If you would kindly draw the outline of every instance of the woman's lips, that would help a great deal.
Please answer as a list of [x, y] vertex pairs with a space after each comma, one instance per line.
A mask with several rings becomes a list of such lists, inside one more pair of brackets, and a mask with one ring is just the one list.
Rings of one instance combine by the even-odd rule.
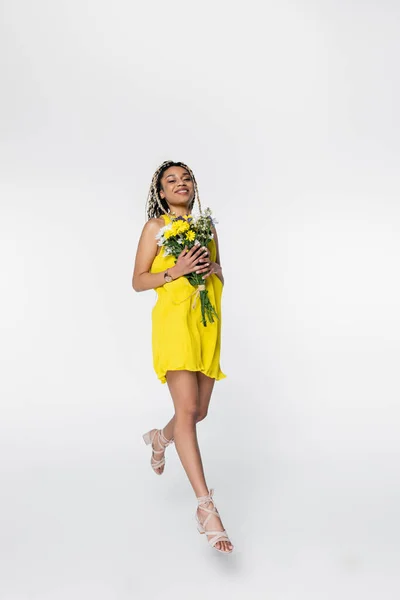
[[189, 193], [189, 191], [187, 190], [179, 190], [175, 193], [180, 194], [181, 194], [181, 195]]

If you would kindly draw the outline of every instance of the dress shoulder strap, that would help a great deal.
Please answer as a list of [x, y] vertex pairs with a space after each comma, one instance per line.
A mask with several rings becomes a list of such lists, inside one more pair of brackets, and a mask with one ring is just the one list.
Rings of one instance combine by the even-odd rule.
[[170, 219], [170, 217], [165, 213], [161, 213], [161, 217], [162, 217], [165, 223], [167, 223]]

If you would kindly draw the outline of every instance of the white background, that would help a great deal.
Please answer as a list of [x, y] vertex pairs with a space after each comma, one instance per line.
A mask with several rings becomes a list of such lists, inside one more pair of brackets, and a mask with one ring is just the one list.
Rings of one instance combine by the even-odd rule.
[[[399, 4], [393, 1], [214, 2], [43, 1], [5, 0], [1, 1], [1, 141], [1, 403], [0, 596], [2, 600], [95, 600], [217, 598], [272, 600], [394, 599], [399, 597], [399, 414], [400, 304], [399, 111]], [[154, 170], [166, 159], [185, 161], [195, 172], [203, 207], [211, 206], [217, 219], [224, 276], [221, 365], [228, 378], [216, 383], [209, 416], [197, 427], [207, 480], [236, 549], [230, 557], [215, 552], [195, 530], [195, 498], [173, 445], [167, 451], [165, 472], [160, 479], [150, 469], [150, 452], [140, 436], [151, 427], [163, 427], [173, 414], [168, 389], [156, 379], [151, 358], [151, 315], [156, 292], [135, 293], [130, 285], [136, 247], [145, 219], [145, 203]]]

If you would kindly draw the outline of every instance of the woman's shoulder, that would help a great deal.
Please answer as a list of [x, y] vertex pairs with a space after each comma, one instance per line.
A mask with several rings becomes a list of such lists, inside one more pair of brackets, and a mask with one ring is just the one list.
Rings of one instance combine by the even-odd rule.
[[162, 217], [151, 217], [145, 224], [143, 229], [146, 231], [157, 231], [166, 224]]

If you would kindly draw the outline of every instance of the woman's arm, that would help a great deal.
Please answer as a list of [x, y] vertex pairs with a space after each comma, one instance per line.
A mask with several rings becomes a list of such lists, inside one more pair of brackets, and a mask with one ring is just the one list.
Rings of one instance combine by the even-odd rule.
[[144, 291], [150, 289], [154, 289], [165, 284], [164, 273], [168, 270], [168, 273], [174, 280], [188, 273], [195, 271], [199, 273], [206, 272], [209, 267], [199, 263], [208, 262], [204, 253], [208, 251], [199, 247], [194, 246], [189, 250], [183, 249], [174, 266], [159, 273], [149, 273], [153, 261], [157, 253], [158, 246], [156, 236], [162, 226], [157, 218], [153, 218], [146, 222], [143, 228], [141, 236], [139, 240], [132, 279], [132, 286], [135, 291]]
[[224, 277], [222, 273], [221, 261], [220, 256], [218, 238], [217, 232], [215, 226], [211, 228], [214, 235], [214, 239], [216, 247], [216, 260], [214, 263], [210, 263], [210, 271], [203, 277], [205, 278], [214, 273], [215, 273], [224, 285]]
[[[155, 237], [162, 226], [157, 218], [153, 218], [145, 223], [138, 243], [132, 280], [132, 286], [134, 290], [138, 292], [156, 288], [162, 286], [165, 282], [164, 276], [165, 270], [159, 273], [150, 273], [149, 271], [157, 252], [158, 245]], [[172, 268], [167, 271], [174, 277]]]

